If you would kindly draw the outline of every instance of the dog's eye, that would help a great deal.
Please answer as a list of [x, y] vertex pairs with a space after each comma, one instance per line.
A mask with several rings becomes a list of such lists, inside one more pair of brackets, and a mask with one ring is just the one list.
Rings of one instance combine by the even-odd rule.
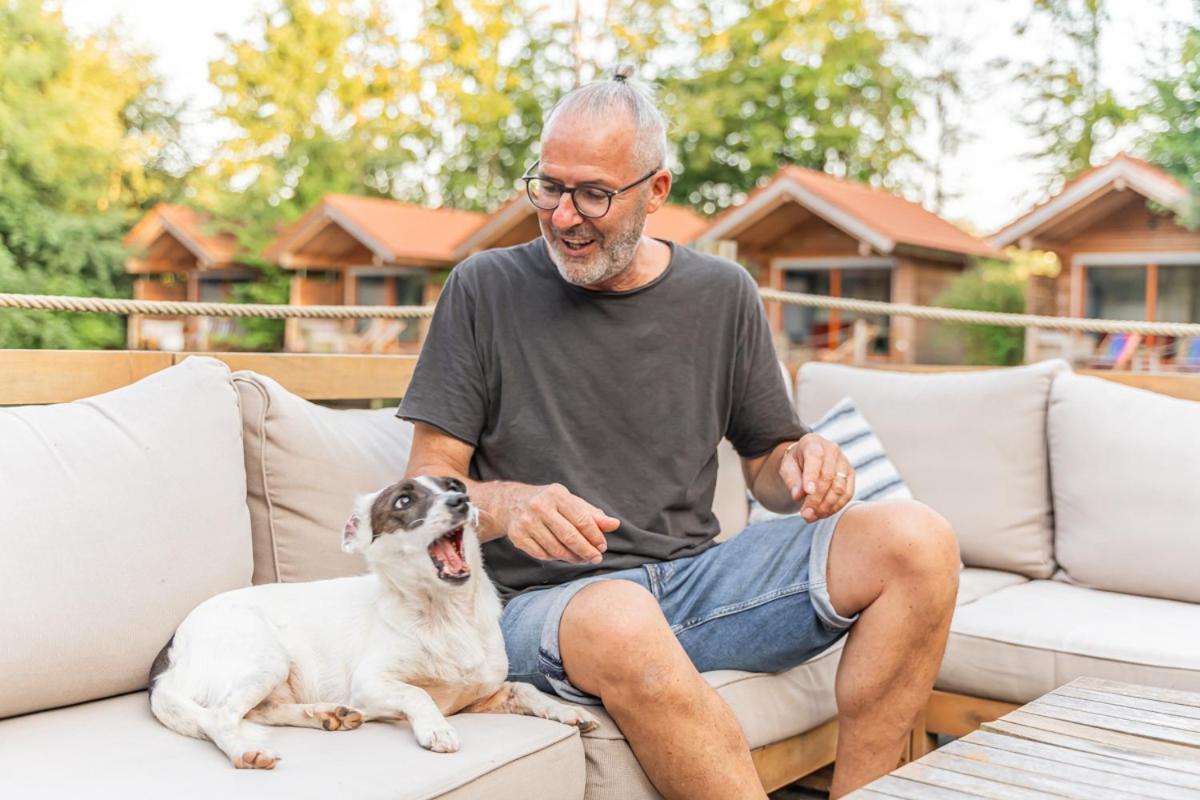
[[397, 499], [395, 503], [395, 508], [400, 509], [404, 509], [411, 505], [413, 501], [413, 497], [408, 494], [402, 494]]

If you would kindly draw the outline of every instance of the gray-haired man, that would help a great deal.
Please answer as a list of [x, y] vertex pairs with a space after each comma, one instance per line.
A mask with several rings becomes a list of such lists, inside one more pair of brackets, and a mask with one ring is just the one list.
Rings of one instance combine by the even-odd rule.
[[[507, 602], [502, 621], [513, 678], [576, 701], [604, 703], [656, 787], [667, 797], [706, 798], [763, 797], [739, 723], [699, 673], [718, 668], [777, 671], [802, 663], [849, 632], [835, 684], [841, 728], [832, 796], [839, 796], [896, 766], [909, 728], [928, 697], [943, 652], [957, 588], [958, 556], [953, 530], [940, 515], [914, 501], [853, 502], [854, 472], [837, 446], [802, 427], [788, 402], [755, 284], [737, 265], [643, 235], [645, 219], [664, 204], [670, 189], [663, 118], [647, 94], [627, 81], [628, 69], [612, 80], [588, 85], [567, 94], [545, 119], [540, 161], [525, 178], [544, 236], [525, 245], [477, 254], [455, 269], [446, 285], [400, 415], [417, 423], [408, 474], [455, 475], [465, 480], [482, 514], [487, 569]], [[746, 482], [765, 507], [802, 516], [750, 527], [725, 544], [713, 545], [718, 526], [712, 512], [718, 441], [727, 436], [741, 455]]]

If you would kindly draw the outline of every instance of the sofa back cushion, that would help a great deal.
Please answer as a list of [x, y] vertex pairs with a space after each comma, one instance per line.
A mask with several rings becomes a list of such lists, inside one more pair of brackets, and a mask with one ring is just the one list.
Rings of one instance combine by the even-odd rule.
[[406, 468], [412, 440], [412, 424], [395, 418], [395, 409], [362, 410], [325, 408], [296, 396], [268, 377], [244, 370], [234, 374], [234, 382], [242, 401], [248, 502], [253, 533], [255, 583], [305, 581], [360, 574], [367, 570], [361, 556], [345, 554], [341, 549], [342, 531], [357, 494], [374, 491], [401, 479]]
[[802, 421], [813, 422], [843, 397], [850, 395], [886, 446], [888, 454], [916, 498], [944, 515], [957, 532], [963, 562], [968, 566], [1011, 571], [1033, 578], [1048, 578], [1054, 571], [1052, 519], [1045, 434], [1047, 404], [1052, 377], [1069, 367], [1060, 359], [1017, 368], [930, 373], [910, 373], [809, 362], [800, 369], [797, 385], [797, 406]]
[[0, 409], [0, 685], [0, 717], [86, 701], [145, 688], [151, 662], [185, 616], [196, 604], [222, 591], [249, 585], [252, 566], [238, 400], [225, 365], [213, 359], [194, 357], [124, 388], [66, 404]]
[[1049, 450], [1056, 523], [1056, 555], [1068, 578], [1091, 588], [1200, 603], [1200, 402], [1182, 400], [1092, 377], [1067, 374], [1058, 376], [1051, 391], [1048, 427]]

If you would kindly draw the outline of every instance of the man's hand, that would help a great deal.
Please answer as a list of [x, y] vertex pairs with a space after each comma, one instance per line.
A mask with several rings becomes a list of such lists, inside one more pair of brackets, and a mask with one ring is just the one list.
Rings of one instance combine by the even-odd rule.
[[855, 488], [855, 473], [844, 454], [836, 444], [815, 433], [810, 433], [786, 448], [779, 466], [779, 475], [789, 490], [794, 501], [804, 500], [800, 512], [807, 521], [813, 521], [831, 516], [843, 507], [853, 496]]
[[620, 522], [584, 500], [574, 495], [559, 483], [545, 486], [524, 486], [525, 491], [513, 493], [510, 497], [511, 506], [508, 510], [508, 539], [519, 549], [539, 560], [558, 560], [576, 564], [588, 563], [599, 564], [607, 547], [605, 535], [619, 528]]

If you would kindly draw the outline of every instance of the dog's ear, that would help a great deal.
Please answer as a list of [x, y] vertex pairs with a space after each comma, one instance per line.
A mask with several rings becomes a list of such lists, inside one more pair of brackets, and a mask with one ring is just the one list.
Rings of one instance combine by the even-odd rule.
[[347, 553], [363, 553], [371, 541], [370, 520], [363, 521], [362, 515], [355, 511], [350, 517], [344, 527], [342, 539], [342, 550]]

